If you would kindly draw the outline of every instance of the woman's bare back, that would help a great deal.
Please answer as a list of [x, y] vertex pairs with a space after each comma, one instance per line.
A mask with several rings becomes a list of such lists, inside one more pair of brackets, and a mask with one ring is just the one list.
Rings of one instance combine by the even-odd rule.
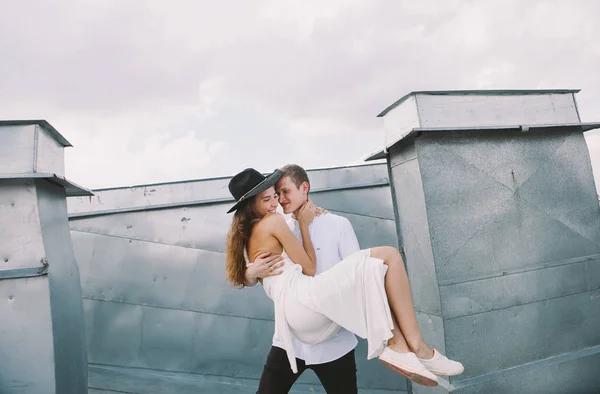
[[248, 242], [247, 248], [249, 259], [250, 261], [254, 261], [262, 252], [269, 252], [272, 254], [281, 254], [283, 250], [283, 246], [275, 236], [268, 230], [272, 215], [279, 215], [277, 214], [272, 214], [264, 217], [254, 224]]

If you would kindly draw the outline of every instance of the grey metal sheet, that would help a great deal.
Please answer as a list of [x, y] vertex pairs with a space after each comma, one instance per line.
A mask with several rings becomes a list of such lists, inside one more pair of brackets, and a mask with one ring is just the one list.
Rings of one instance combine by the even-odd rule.
[[32, 172], [34, 167], [35, 155], [35, 125], [27, 126], [0, 126], [0, 155], [3, 159], [0, 163], [0, 174], [11, 173], [19, 173]]
[[37, 200], [37, 192], [34, 180], [0, 180], [0, 240], [0, 269], [16, 269], [38, 267], [42, 266], [41, 261], [45, 254], [40, 226], [39, 211]]
[[438, 266], [438, 277], [441, 284], [455, 283], [497, 275], [516, 269], [537, 267], [541, 263], [546, 263], [591, 255], [600, 253], [600, 247], [522, 199], [512, 200], [500, 207], [505, 211], [480, 227], [461, 247]]
[[72, 146], [50, 123], [45, 120], [0, 120], [0, 128], [8, 126], [29, 126], [38, 125], [43, 128], [56, 140], [66, 147], [68, 146]]
[[541, 93], [543, 94], [515, 95], [471, 95], [455, 96], [417, 95], [419, 116], [421, 123], [421, 127], [480, 127], [510, 125], [534, 125], [580, 123], [573, 93], [553, 94]]
[[528, 95], [551, 94], [563, 94], [576, 93], [580, 92], [580, 89], [546, 89], [542, 90], [453, 90], [431, 91], [413, 91], [403, 96], [379, 114], [378, 117], [384, 116], [393, 109], [411, 97], [417, 95], [457, 96], [467, 96], [471, 95], [480, 96], [490, 95], [494, 96], [513, 95]]
[[455, 380], [458, 381], [502, 370], [557, 355], [576, 351], [598, 345], [600, 341], [600, 330], [597, 329], [600, 323], [600, 290], [561, 297], [485, 313], [457, 318], [444, 321], [447, 352], [463, 362], [466, 371]]
[[[166, 370], [227, 376], [231, 379], [258, 379], [271, 343], [273, 331], [273, 305], [259, 286], [241, 291], [233, 288], [225, 281], [223, 248], [231, 216], [224, 213], [231, 203], [213, 203], [189, 207], [164, 207], [159, 210], [115, 213], [111, 215], [71, 218], [70, 223], [76, 258], [80, 262], [90, 362], [124, 367], [151, 368], [162, 373]], [[335, 204], [336, 194], [340, 196], [332, 211], [348, 218], [353, 225], [362, 247], [390, 244], [397, 245], [385, 165], [314, 170], [309, 173], [313, 186], [323, 186], [311, 194], [316, 203]], [[366, 361], [366, 341], [359, 341], [357, 360], [361, 393], [377, 393], [386, 390], [406, 390], [406, 380], [390, 371], [375, 360]], [[195, 186], [188, 183], [166, 185], [147, 196], [152, 204], [185, 204], [197, 197], [197, 192], [204, 192], [199, 181]], [[143, 189], [101, 191], [85, 206], [91, 214], [100, 202], [127, 210], [138, 204], [143, 196]], [[296, 388], [306, 384], [321, 386], [313, 373], [303, 374]], [[128, 197], [135, 199], [137, 194], [140, 200], [132, 204]], [[188, 190], [185, 195], [177, 195], [178, 190]], [[231, 330], [239, 332], [232, 341]], [[351, 212], [337, 212], [335, 208]]]
[[141, 212], [130, 212], [113, 215], [72, 219], [70, 223], [71, 229], [81, 231], [131, 239], [148, 241], [179, 246], [213, 251], [224, 252], [227, 232], [233, 216], [224, 213], [230, 208], [230, 204], [215, 204], [206, 206], [182, 207]]
[[[68, 204], [69, 213], [73, 216], [96, 212], [105, 213], [114, 211], [121, 212], [128, 209], [133, 209], [158, 207], [165, 208], [172, 206], [200, 204], [205, 201], [233, 201], [227, 187], [230, 177], [220, 178], [128, 187], [124, 188], [104, 189], [94, 190], [96, 196], [91, 198], [75, 198], [69, 199]], [[335, 189], [383, 185], [388, 184], [385, 164], [378, 164], [307, 171], [314, 191]]]
[[352, 166], [317, 169], [306, 169], [311, 183], [311, 189], [314, 191], [332, 190], [341, 188], [345, 189], [357, 187], [372, 186], [379, 186], [388, 184], [389, 182], [385, 164], [371, 164], [367, 165], [360, 165]]
[[[182, 208], [143, 212], [134, 212], [90, 218], [71, 219], [70, 224], [73, 230], [113, 236], [208, 250], [213, 251], [224, 252], [227, 231], [231, 221], [231, 215], [223, 214], [230, 205], [222, 204]], [[381, 245], [398, 246], [395, 237], [395, 223], [391, 220], [337, 211], [331, 207], [327, 207], [332, 212], [348, 218], [354, 227], [361, 246], [366, 247]], [[346, 206], [358, 205], [348, 198]], [[383, 189], [379, 194], [388, 194]]]
[[391, 220], [382, 219], [358, 215], [348, 214], [348, 213], [331, 210], [331, 212], [347, 218], [353, 227], [361, 249], [363, 249], [378, 246], [392, 246], [398, 248], [398, 242], [396, 234], [395, 222]]
[[223, 254], [168, 245], [76, 232], [72, 232], [75, 254], [80, 266], [83, 298], [185, 310], [266, 319], [273, 319], [273, 304], [266, 296], [260, 285], [242, 291], [232, 287], [225, 279]]
[[82, 299], [85, 320], [88, 363], [96, 363], [128, 367], [140, 366], [141, 331], [142, 312], [143, 306]]
[[49, 181], [65, 188], [66, 197], [92, 196], [93, 194], [91, 191], [70, 181], [63, 177], [59, 176], [55, 174], [50, 174], [47, 176], [45, 176], [49, 174], [40, 174]]
[[571, 133], [565, 137], [564, 141], [540, 168], [520, 188], [520, 196], [528, 201], [547, 215], [565, 225], [576, 233], [600, 246], [600, 226], [598, 200], [598, 195], [594, 185], [594, 177], [585, 140], [581, 133]]
[[502, 309], [517, 305], [521, 305], [578, 293], [600, 289], [600, 254], [575, 261], [556, 262], [556, 266], [546, 267], [542, 265], [535, 269], [524, 272], [517, 272], [492, 278], [439, 287], [441, 295], [445, 319], [449, 319]]
[[493, 393], [502, 394], [510, 394], [524, 392], [535, 394], [597, 393], [600, 383], [600, 353], [593, 354], [573, 359], [566, 359], [565, 361], [546, 363], [542, 365], [533, 364], [494, 376], [493, 380], [474, 381], [467, 385], [457, 384], [452, 392], [459, 394]]
[[[194, 373], [252, 379], [258, 379], [270, 348], [273, 332], [273, 322], [269, 321], [157, 308], [119, 303], [84, 300], [88, 325], [89, 361], [93, 364], [155, 369], [165, 371]], [[358, 347], [356, 359], [359, 371], [359, 385], [364, 388], [406, 390], [406, 384], [403, 378], [388, 370], [375, 360], [366, 361], [366, 343]], [[310, 373], [302, 377], [300, 382], [317, 384], [318, 380]]]
[[431, 241], [419, 164], [416, 160], [409, 160], [391, 169], [396, 195], [399, 220], [398, 224], [401, 231], [408, 275], [411, 282], [411, 288], [416, 309], [437, 315], [441, 315], [440, 295], [438, 289], [438, 283], [434, 258], [432, 251]]
[[[258, 379], [235, 378], [211, 375], [188, 374], [130, 368], [125, 369], [98, 365], [90, 365], [90, 387], [95, 387], [88, 392], [101, 394], [119, 392], [141, 394], [168, 394], [172, 393], [183, 394], [209, 393], [228, 394], [255, 394], [258, 386]], [[319, 383], [296, 383], [290, 391], [290, 394], [299, 393], [326, 393]], [[358, 394], [381, 394], [406, 393], [406, 390], [365, 389], [359, 388]], [[309, 369], [304, 375], [314, 375]], [[111, 389], [115, 391], [104, 391]]]
[[61, 176], [50, 173], [19, 173], [17, 174], [0, 174], [0, 181], [15, 179], [44, 179], [49, 182], [65, 187], [66, 197], [87, 196], [94, 195], [90, 191], [72, 182]]
[[10, 394], [39, 394], [55, 394], [55, 363], [53, 351], [53, 335], [50, 308], [48, 276], [32, 278], [11, 280], [0, 280], [0, 315], [2, 319], [0, 326], [0, 347], [2, 354], [0, 358], [0, 392]]
[[416, 96], [411, 96], [399, 106], [387, 114], [387, 116], [383, 117], [384, 135], [383, 148], [392, 146], [397, 141], [402, 139], [414, 129], [422, 126], [419, 114], [418, 102]]
[[[451, 136], [432, 136], [418, 143], [421, 163], [425, 166], [431, 165], [436, 166], [437, 157], [444, 155], [449, 157], [445, 160], [463, 161], [475, 168], [466, 168], [468, 172], [479, 171], [509, 189], [515, 191], [537, 171], [551, 163], [547, 162], [570, 134], [569, 131], [551, 135], [532, 134], [508, 135], [496, 132], [491, 132], [486, 135], [475, 138], [467, 133], [458, 133]], [[430, 169], [426, 173], [435, 171], [438, 169]], [[458, 168], [452, 168], [455, 172], [461, 170]]]
[[200, 180], [121, 188], [93, 190], [95, 197], [71, 198], [68, 202], [68, 208], [69, 214], [100, 212], [119, 210], [125, 210], [138, 207], [150, 208], [154, 206], [163, 206], [171, 204], [201, 202], [206, 200], [231, 199], [227, 186], [230, 178], [218, 178], [216, 179]]
[[[403, 146], [399, 146], [392, 149], [393, 153], [390, 156], [389, 165], [390, 169], [407, 161], [412, 160], [417, 160], [417, 154], [416, 147], [414, 143], [411, 144], [407, 144]], [[398, 191], [399, 192], [403, 191], [401, 187]]]
[[[451, 358], [455, 357], [454, 355], [446, 353], [444, 334], [444, 326], [442, 318], [440, 316], [432, 315], [427, 313], [417, 312], [416, 314], [419, 327], [425, 341], [431, 348], [436, 349]], [[416, 384], [412, 384], [412, 394], [443, 394], [448, 393], [449, 382], [447, 377], [440, 376], [438, 377], [439, 383], [437, 387], [427, 387]]]
[[[464, 136], [471, 136], [483, 133], [487, 134], [498, 133], [504, 133], [513, 138], [519, 138], [521, 133], [529, 134], [552, 133], [577, 132], [594, 130], [600, 128], [600, 123], [596, 122], [589, 123], [544, 124], [542, 125], [516, 125], [461, 127], [427, 127], [414, 128], [406, 133], [402, 138], [397, 138], [387, 145], [388, 149], [393, 146], [402, 147], [407, 144], [411, 143], [415, 138], [428, 136], [426, 134], [445, 133], [454, 136], [459, 132]], [[374, 152], [366, 157], [365, 162], [382, 159], [387, 157], [387, 149]], [[389, 158], [393, 160], [394, 156]]]
[[4, 125], [0, 124], [0, 154], [3, 159], [0, 165], [0, 173], [4, 174], [11, 173], [34, 173], [38, 172], [47, 173], [56, 173], [64, 177], [64, 145], [59, 141], [46, 129], [37, 124], [17, 125]]
[[64, 146], [58, 141], [45, 129], [36, 125], [37, 136], [36, 159], [34, 172], [45, 173], [54, 173], [64, 177], [65, 174], [64, 151]]
[[388, 154], [387, 149], [385, 150], [376, 150], [366, 155], [363, 159], [366, 163], [367, 162], [378, 160], [382, 160], [387, 159]]
[[393, 209], [389, 185], [384, 186], [345, 190], [331, 191], [325, 191], [311, 194], [310, 197], [315, 204], [329, 210], [334, 210], [338, 212], [345, 212], [351, 214], [394, 220]]
[[[260, 375], [271, 344], [273, 329], [272, 321], [200, 313], [120, 303], [89, 300], [84, 300], [88, 329], [89, 362], [107, 365], [146, 368], [155, 368], [155, 366], [174, 367], [175, 363], [187, 368], [178, 371], [185, 372], [220, 375], [225, 376], [255, 378]], [[143, 334], [150, 329], [152, 341], [147, 341]]]
[[[493, 168], [481, 166], [470, 158], [466, 159], [460, 153], [450, 149], [452, 138], [418, 140], [418, 146], [428, 217], [433, 243], [434, 257], [438, 260], [437, 273], [440, 285], [489, 276], [519, 267], [534, 265], [541, 261], [554, 261], [599, 253], [598, 245], [584, 237], [536, 206], [538, 200], [530, 202], [521, 194], [506, 186], [495, 173]], [[553, 149], [557, 144], [547, 139], [535, 144], [528, 144], [540, 160], [524, 160], [513, 167], [513, 172], [526, 173], [529, 167], [542, 168], [553, 166], [556, 154], [544, 157], [534, 151], [545, 153], [549, 143]], [[472, 149], [485, 151], [490, 162], [504, 154], [504, 149], [486, 149], [489, 144], [484, 138], [471, 141]], [[589, 203], [565, 198], [562, 203], [568, 206]], [[538, 185], [545, 187], [544, 183], [551, 185], [555, 182], [553, 178], [539, 178]], [[502, 146], [502, 139], [490, 136], [491, 140]], [[580, 156], [573, 161], [586, 159]]]
[[48, 276], [50, 288], [49, 294], [52, 314], [52, 324], [54, 348], [56, 388], [56, 393], [77, 394], [84, 392], [87, 387], [87, 356], [85, 344], [84, 319], [83, 313], [79, 271], [77, 263], [74, 258], [69, 230], [66, 203], [65, 192], [61, 187], [38, 180], [36, 184], [39, 211], [40, 229], [43, 241], [45, 260], [48, 265]]

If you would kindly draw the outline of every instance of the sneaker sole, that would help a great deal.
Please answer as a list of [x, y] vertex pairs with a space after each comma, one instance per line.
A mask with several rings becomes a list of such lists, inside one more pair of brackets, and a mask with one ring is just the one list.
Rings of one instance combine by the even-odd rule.
[[438, 371], [431, 369], [427, 369], [431, 372], [437, 375], [444, 376], [455, 376], [463, 373], [464, 371], [464, 369], [459, 372], [453, 373], [449, 373]]
[[411, 381], [424, 386], [431, 387], [437, 386], [438, 382], [436, 381], [421, 375], [398, 367], [380, 358], [379, 357], [380, 362], [390, 369], [404, 376]]

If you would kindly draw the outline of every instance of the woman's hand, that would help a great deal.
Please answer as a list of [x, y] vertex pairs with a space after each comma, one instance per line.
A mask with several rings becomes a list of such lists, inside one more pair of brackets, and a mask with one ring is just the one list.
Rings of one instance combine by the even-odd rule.
[[313, 220], [317, 213], [317, 209], [309, 199], [298, 211], [296, 215], [296, 219], [298, 220], [300, 226], [307, 226], [311, 224]]
[[280, 254], [271, 255], [271, 252], [262, 252], [255, 260], [255, 261], [246, 268], [246, 279], [251, 283], [255, 283], [257, 280], [272, 276], [279, 275], [284, 272], [278, 269], [284, 265], [283, 259]]
[[325, 209], [317, 206], [314, 206], [315, 210], [315, 216], [319, 216], [328, 212], [329, 211]]

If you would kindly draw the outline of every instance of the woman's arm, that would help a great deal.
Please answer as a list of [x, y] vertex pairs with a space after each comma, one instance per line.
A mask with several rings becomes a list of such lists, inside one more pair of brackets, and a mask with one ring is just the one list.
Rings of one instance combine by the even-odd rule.
[[307, 201], [299, 210], [296, 215], [299, 225], [301, 233], [303, 247], [305, 251], [308, 255], [311, 260], [315, 262], [315, 272], [316, 270], [316, 254], [310, 237], [309, 228], [310, 222], [311, 224], [313, 220], [315, 215], [315, 208], [311, 202]]
[[[308, 276], [314, 276], [316, 269], [316, 258], [309, 238], [309, 247], [312, 251], [312, 257], [307, 253], [298, 239], [294, 235], [281, 215], [276, 214], [269, 217], [268, 224], [268, 232], [277, 239], [292, 261], [302, 266], [302, 272]], [[306, 234], [308, 234], [308, 228], [306, 228]]]

